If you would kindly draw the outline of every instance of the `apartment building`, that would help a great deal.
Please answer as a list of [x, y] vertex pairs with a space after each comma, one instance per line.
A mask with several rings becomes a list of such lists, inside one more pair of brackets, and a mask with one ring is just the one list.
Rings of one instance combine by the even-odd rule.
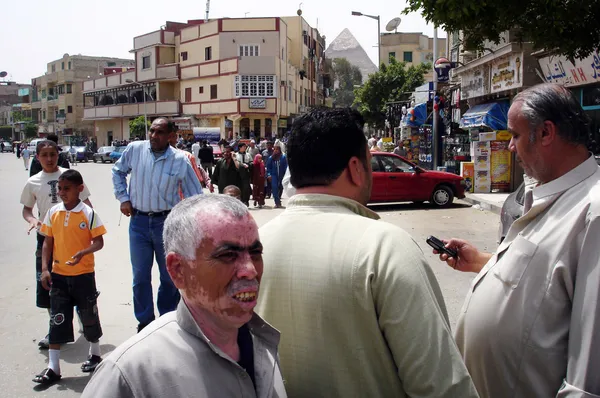
[[103, 75], [108, 71], [130, 67], [134, 66], [134, 61], [129, 59], [64, 54], [62, 58], [48, 63], [45, 74], [36, 78], [32, 79], [32, 104], [33, 118], [38, 121], [38, 134], [43, 135], [50, 133], [57, 133], [60, 139], [63, 135], [80, 135], [89, 136], [93, 135], [93, 122], [84, 120], [82, 84], [86, 80]]
[[186, 23], [167, 22], [160, 30], [136, 37], [133, 41], [136, 69], [87, 81], [83, 85], [85, 101], [84, 119], [95, 124], [95, 133], [100, 146], [119, 139], [129, 139], [129, 121], [145, 113], [150, 120], [159, 116], [168, 116], [176, 122], [183, 134], [191, 133], [194, 127], [218, 127], [222, 137], [230, 137], [237, 133], [244, 137], [256, 136], [271, 137], [286, 131], [293, 117], [306, 111], [310, 107], [325, 101], [324, 38], [301, 17], [285, 17], [200, 20], [191, 20]]
[[[433, 64], [434, 60], [433, 49], [433, 45], [434, 39], [427, 36], [419, 32], [417, 33], [398, 32], [396, 33], [381, 33], [381, 46], [380, 50], [382, 63], [388, 65], [391, 58], [395, 58], [398, 62], [404, 62], [409, 66], [416, 65], [427, 62]], [[438, 58], [447, 56], [446, 45], [446, 38], [438, 38]], [[433, 70], [425, 75], [425, 81], [433, 81]]]

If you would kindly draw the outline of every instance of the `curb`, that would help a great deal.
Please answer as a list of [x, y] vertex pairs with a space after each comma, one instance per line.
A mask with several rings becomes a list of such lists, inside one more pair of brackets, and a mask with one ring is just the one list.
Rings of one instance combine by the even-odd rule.
[[462, 200], [472, 205], [479, 205], [483, 209], [494, 213], [501, 216], [502, 205], [481, 199], [468, 194]]

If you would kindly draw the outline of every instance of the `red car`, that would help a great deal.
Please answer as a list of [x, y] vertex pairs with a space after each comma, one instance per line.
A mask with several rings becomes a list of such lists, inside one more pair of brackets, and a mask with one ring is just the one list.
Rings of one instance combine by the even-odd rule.
[[213, 153], [215, 160], [216, 161], [222, 158], [223, 158], [223, 154], [219, 145], [217, 144], [209, 144], [211, 145], [213, 149]]
[[428, 201], [440, 207], [449, 207], [452, 203], [454, 198], [465, 198], [465, 182], [463, 178], [451, 173], [426, 170], [399, 156], [385, 152], [372, 152], [373, 187], [370, 202], [402, 202], [406, 201], [419, 202]]

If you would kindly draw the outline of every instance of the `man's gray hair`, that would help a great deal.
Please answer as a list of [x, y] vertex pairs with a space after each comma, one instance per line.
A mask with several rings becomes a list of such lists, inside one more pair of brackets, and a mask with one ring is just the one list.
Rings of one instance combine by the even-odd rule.
[[[514, 98], [513, 103], [522, 102], [521, 113], [528, 121], [532, 131], [541, 125], [544, 121], [551, 121], [557, 126], [558, 134], [565, 140], [573, 144], [587, 145], [590, 139], [590, 134], [589, 130], [590, 120], [584, 111], [579, 102], [568, 89], [560, 85], [548, 83], [544, 83], [529, 88], [520, 93]], [[530, 134], [530, 140], [535, 141], [535, 134]]]
[[163, 240], [166, 253], [175, 252], [191, 262], [196, 259], [196, 251], [205, 237], [202, 222], [203, 217], [210, 217], [223, 218], [225, 212], [237, 218], [242, 218], [249, 214], [248, 208], [239, 200], [226, 195], [214, 194], [201, 194], [183, 200], [174, 207], [165, 221], [163, 233]]

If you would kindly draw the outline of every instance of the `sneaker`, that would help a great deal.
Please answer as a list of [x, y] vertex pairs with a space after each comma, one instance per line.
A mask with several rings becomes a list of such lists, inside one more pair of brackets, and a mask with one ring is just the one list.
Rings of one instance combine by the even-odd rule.
[[45, 350], [49, 349], [49, 335], [46, 335], [45, 337], [38, 342], [38, 346], [40, 350], [41, 349]]

